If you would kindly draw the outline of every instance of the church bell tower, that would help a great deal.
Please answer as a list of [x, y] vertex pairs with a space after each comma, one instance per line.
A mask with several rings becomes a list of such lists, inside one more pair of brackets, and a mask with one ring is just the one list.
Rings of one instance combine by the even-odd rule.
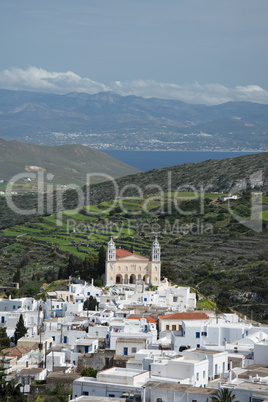
[[116, 247], [112, 237], [112, 235], [109, 242], [108, 241], [107, 252], [107, 256], [106, 254], [107, 261], [115, 261], [116, 259]]
[[156, 236], [154, 241], [152, 245], [151, 252], [151, 261], [155, 262], [159, 262], [161, 259], [161, 249], [158, 241]]

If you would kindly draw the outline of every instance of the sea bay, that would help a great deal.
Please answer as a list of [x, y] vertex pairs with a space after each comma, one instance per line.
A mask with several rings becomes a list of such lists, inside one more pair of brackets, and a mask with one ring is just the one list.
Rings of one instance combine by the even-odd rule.
[[105, 153], [123, 162], [139, 169], [145, 171], [189, 163], [201, 162], [206, 160], [213, 159], [222, 159], [241, 156], [250, 154], [256, 152], [240, 152], [196, 151], [149, 151], [115, 150], [105, 150]]

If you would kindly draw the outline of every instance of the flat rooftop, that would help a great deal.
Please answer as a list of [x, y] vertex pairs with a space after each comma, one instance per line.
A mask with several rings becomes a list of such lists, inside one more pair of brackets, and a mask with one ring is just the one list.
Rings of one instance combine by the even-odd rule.
[[146, 383], [146, 387], [149, 387], [153, 389], [165, 390], [169, 390], [177, 392], [192, 393], [196, 393], [204, 395], [214, 395], [218, 394], [216, 389], [204, 388], [194, 387], [191, 385], [173, 383], [161, 382], [153, 381], [149, 381]]

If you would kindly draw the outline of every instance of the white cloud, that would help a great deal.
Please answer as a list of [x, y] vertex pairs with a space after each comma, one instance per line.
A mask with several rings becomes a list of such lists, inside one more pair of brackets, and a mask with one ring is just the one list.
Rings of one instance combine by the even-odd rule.
[[70, 71], [62, 73], [63, 72], [49, 72], [43, 69], [34, 67], [30, 67], [25, 70], [18, 68], [11, 68], [8, 70], [4, 70], [0, 72], [0, 87], [7, 89], [28, 90], [33, 91], [50, 92], [60, 94], [71, 92], [85, 92], [91, 94], [109, 90], [107, 86], [101, 83], [96, 82], [88, 78], [83, 78], [76, 74]]
[[154, 97], [168, 99], [175, 99], [190, 103], [197, 103], [209, 105], [218, 104], [230, 101], [248, 101], [268, 104], [268, 91], [256, 85], [238, 86], [234, 88], [229, 88], [219, 84], [200, 84], [197, 82], [180, 85], [169, 83], [158, 82], [150, 80], [117, 81], [111, 82], [109, 86], [78, 75], [70, 71], [66, 72], [49, 72], [43, 69], [34, 67], [30, 67], [25, 70], [18, 68], [11, 68], [7, 70], [0, 71], [0, 87], [7, 89], [20, 89], [34, 91], [49, 92], [61, 94], [72, 92], [84, 92], [89, 94], [93, 94], [104, 91], [112, 91], [123, 96], [130, 95], [141, 96], [147, 98]]

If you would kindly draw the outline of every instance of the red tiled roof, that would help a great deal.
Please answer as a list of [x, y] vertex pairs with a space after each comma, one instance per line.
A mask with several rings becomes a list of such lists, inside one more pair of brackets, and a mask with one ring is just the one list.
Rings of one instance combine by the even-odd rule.
[[120, 249], [116, 249], [116, 256], [117, 258], [121, 258], [132, 255], [138, 256], [144, 258], [148, 258], [146, 257], [145, 257], [134, 252], [135, 253], [132, 253], [126, 250], [122, 249], [118, 248]]
[[141, 317], [129, 316], [131, 317], [127, 317], [127, 319], [136, 319], [138, 320], [142, 318], [146, 318], [148, 324], [149, 322], [152, 323], [157, 323], [157, 321], [153, 318], [149, 316], [145, 317]]
[[163, 319], [176, 320], [195, 320], [208, 319], [209, 317], [203, 312], [185, 312], [183, 313], [177, 313], [164, 315], [160, 315], [159, 318], [160, 319], [165, 320]]
[[132, 255], [132, 253], [126, 250], [120, 249], [116, 249], [116, 257], [119, 258], [125, 257], [131, 255]]

